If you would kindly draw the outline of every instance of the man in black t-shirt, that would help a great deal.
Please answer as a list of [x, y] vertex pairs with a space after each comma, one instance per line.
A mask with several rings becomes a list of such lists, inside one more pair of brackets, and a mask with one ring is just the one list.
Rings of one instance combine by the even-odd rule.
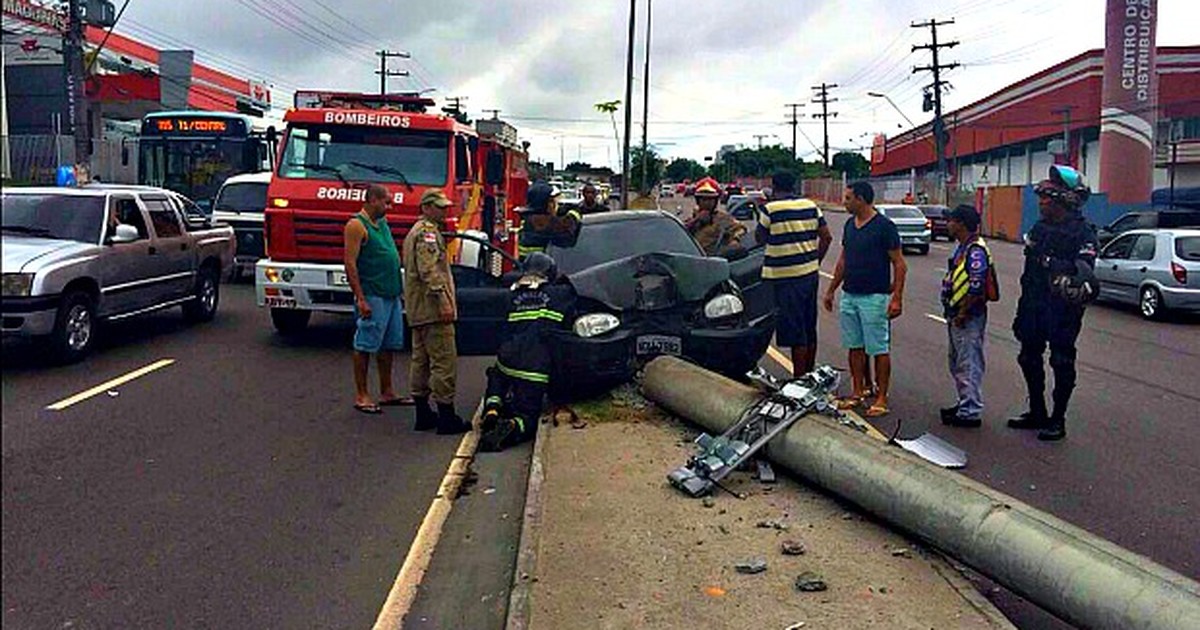
[[832, 313], [837, 288], [843, 287], [843, 294], [838, 311], [843, 346], [847, 348], [854, 392], [850, 397], [839, 402], [841, 409], [856, 406], [873, 394], [867, 356], [874, 357], [877, 389], [874, 393], [875, 398], [864, 415], [870, 418], [885, 416], [888, 412], [888, 394], [890, 383], [890, 321], [901, 314], [906, 265], [901, 252], [901, 243], [897, 228], [891, 220], [876, 211], [873, 205], [874, 194], [870, 184], [858, 181], [845, 190], [844, 205], [853, 216], [845, 224], [842, 241], [842, 250], [834, 272], [834, 276], [824, 297], [824, 308]]

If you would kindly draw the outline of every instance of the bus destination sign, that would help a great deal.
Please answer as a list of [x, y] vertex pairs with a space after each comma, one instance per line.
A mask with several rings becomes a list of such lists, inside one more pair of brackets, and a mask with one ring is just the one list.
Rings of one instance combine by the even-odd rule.
[[143, 135], [244, 135], [247, 133], [244, 121], [233, 118], [201, 117], [155, 117], [144, 120]]

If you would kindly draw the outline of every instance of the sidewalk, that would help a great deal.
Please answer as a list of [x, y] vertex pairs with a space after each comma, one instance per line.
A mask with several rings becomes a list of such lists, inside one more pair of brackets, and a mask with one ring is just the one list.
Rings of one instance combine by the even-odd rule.
[[[540, 459], [544, 480], [540, 488], [542, 513], [525, 537], [532, 535], [537, 558], [518, 569], [517, 589], [528, 589], [529, 610], [509, 609], [510, 626], [542, 630], [578, 628], [848, 628], [852, 627], [990, 629], [1011, 627], [940, 558], [927, 553], [836, 500], [781, 476], [775, 485], [764, 485], [738, 472], [727, 485], [748, 497], [743, 501], [725, 492], [706, 501], [687, 498], [667, 485], [665, 475], [689, 456], [696, 430], [668, 417], [625, 387], [613, 398], [574, 407], [587, 426], [543, 424], [534, 456]], [[823, 592], [801, 592], [796, 587], [797, 575], [812, 571], [828, 585]], [[734, 565], [756, 559], [766, 560], [767, 570], [758, 574], [739, 574]], [[800, 542], [806, 550], [802, 555], [783, 555], [783, 541]]]

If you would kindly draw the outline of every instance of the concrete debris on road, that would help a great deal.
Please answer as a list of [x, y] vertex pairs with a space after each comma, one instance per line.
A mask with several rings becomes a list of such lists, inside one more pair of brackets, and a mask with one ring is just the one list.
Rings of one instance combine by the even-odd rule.
[[756, 525], [757, 528], [768, 529], [774, 529], [778, 531], [787, 531], [790, 527], [786, 524], [776, 520], [760, 520]]
[[707, 508], [711, 508], [715, 507], [715, 500], [711, 497], [705, 497], [702, 501], [703, 507]]
[[823, 577], [816, 573], [811, 571], [806, 571], [797, 576], [795, 581], [795, 585], [798, 590], [802, 592], [816, 592], [825, 591], [829, 588]]
[[906, 548], [895, 548], [891, 550], [891, 555], [895, 557], [900, 557], [907, 558], [911, 557], [911, 553], [910, 549]]
[[761, 573], [767, 571], [767, 563], [765, 559], [758, 558], [746, 561], [735, 564], [735, 570], [741, 574], [751, 575]]
[[806, 548], [804, 544], [798, 541], [792, 540], [783, 540], [780, 547], [782, 555], [795, 556], [806, 554]]

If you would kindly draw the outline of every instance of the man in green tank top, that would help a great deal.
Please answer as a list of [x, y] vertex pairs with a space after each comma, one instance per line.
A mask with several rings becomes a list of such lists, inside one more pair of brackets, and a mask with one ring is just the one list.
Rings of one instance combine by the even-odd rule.
[[[347, 222], [344, 232], [344, 263], [348, 282], [354, 293], [356, 317], [356, 332], [354, 338], [354, 373], [356, 389], [354, 408], [362, 413], [379, 414], [382, 406], [411, 404], [411, 399], [397, 395], [392, 385], [392, 368], [395, 354], [404, 348], [404, 325], [401, 301], [402, 290], [400, 256], [385, 216], [391, 206], [391, 195], [382, 185], [373, 184], [367, 189], [364, 208]], [[368, 385], [369, 357], [375, 353], [380, 383], [380, 399], [377, 404], [371, 397]]]

